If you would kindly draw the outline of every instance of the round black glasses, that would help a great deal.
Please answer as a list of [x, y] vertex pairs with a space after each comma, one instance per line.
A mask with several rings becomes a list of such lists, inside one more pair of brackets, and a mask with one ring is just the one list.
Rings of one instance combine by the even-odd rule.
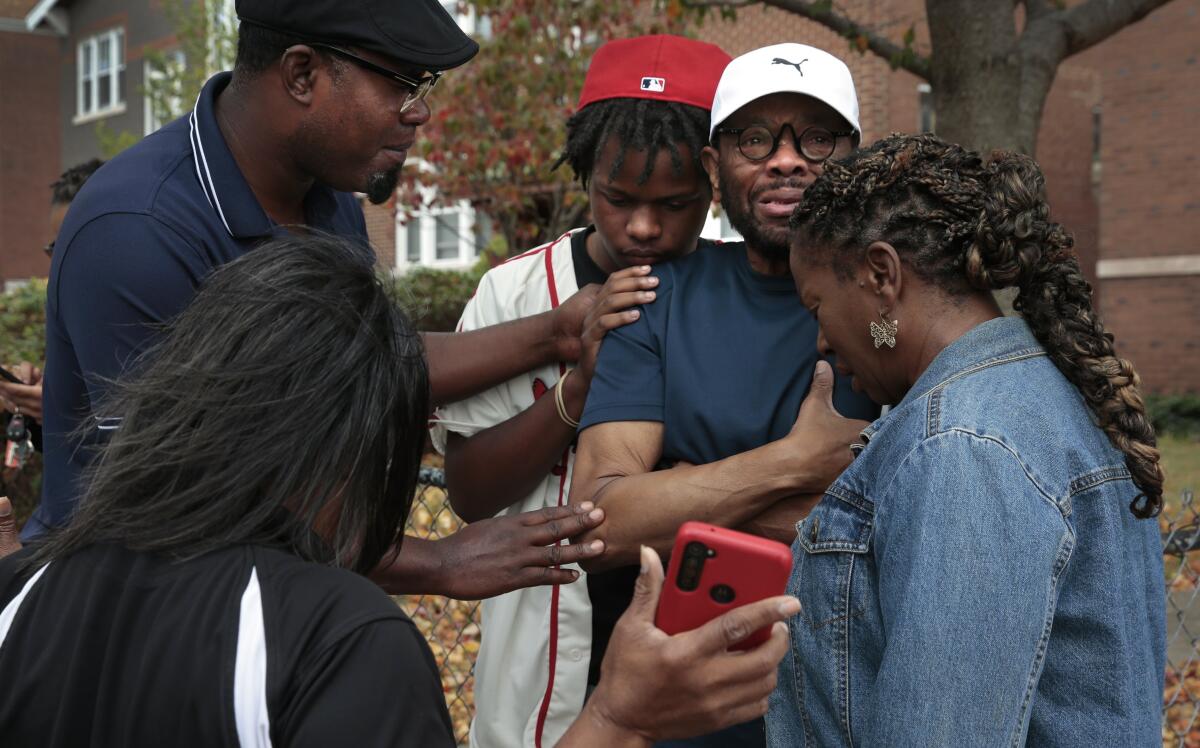
[[854, 136], [854, 131], [835, 132], [819, 126], [810, 126], [798, 135], [790, 123], [782, 126], [777, 134], [773, 134], [766, 126], [756, 125], [743, 128], [717, 128], [715, 132], [719, 134], [726, 133], [736, 136], [739, 152], [750, 161], [762, 161], [773, 155], [777, 149], [785, 129], [791, 130], [794, 148], [807, 160], [814, 163], [820, 163], [832, 156], [836, 148], [837, 138]]

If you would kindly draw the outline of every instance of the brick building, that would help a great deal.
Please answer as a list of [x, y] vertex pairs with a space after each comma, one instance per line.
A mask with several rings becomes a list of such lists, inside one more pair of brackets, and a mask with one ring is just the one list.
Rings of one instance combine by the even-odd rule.
[[60, 145], [58, 83], [59, 38], [51, 31], [28, 32], [24, 19], [34, 0], [0, 0], [0, 183], [0, 278], [6, 282], [46, 275], [48, 260], [42, 249], [50, 239], [49, 211], [50, 185], [60, 173]]

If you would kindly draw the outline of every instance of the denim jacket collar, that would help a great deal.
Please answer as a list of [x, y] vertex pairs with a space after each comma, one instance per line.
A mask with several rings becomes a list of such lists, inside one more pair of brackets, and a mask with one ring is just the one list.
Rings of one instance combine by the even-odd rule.
[[[889, 413], [902, 409], [909, 403], [922, 397], [935, 388], [965, 373], [1003, 359], [1012, 359], [1046, 354], [1022, 317], [1000, 317], [977, 325], [941, 351], [920, 376], [898, 405], [894, 406]], [[885, 415], [867, 427], [862, 433], [865, 441], [869, 441], [889, 417]]]

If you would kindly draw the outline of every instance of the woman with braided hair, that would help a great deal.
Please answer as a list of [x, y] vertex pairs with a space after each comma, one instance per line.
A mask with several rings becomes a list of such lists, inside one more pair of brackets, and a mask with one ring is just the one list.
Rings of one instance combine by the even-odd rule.
[[[819, 347], [858, 388], [892, 409], [863, 432], [858, 456], [799, 527], [790, 592], [800, 597], [804, 613], [790, 624], [793, 644], [771, 704], [767, 727], [772, 745], [959, 745], [1158, 746], [1165, 653], [1164, 584], [1156, 515], [1162, 506], [1162, 471], [1133, 368], [1118, 356], [1094, 309], [1067, 232], [1048, 218], [1043, 176], [1033, 159], [1002, 152], [987, 159], [930, 135], [892, 136], [833, 165], [807, 191], [792, 220], [792, 268], [802, 300], [820, 322]], [[1016, 287], [1015, 317], [1003, 317], [991, 291]]]

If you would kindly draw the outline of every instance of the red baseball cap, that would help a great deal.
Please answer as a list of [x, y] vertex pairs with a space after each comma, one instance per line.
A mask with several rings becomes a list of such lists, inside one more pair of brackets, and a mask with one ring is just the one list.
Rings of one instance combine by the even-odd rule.
[[717, 85], [725, 68], [732, 58], [716, 45], [672, 35], [652, 35], [611, 41], [600, 47], [593, 56], [586, 75], [579, 102], [579, 109], [597, 101], [615, 98], [641, 98], [689, 104], [711, 111]]

